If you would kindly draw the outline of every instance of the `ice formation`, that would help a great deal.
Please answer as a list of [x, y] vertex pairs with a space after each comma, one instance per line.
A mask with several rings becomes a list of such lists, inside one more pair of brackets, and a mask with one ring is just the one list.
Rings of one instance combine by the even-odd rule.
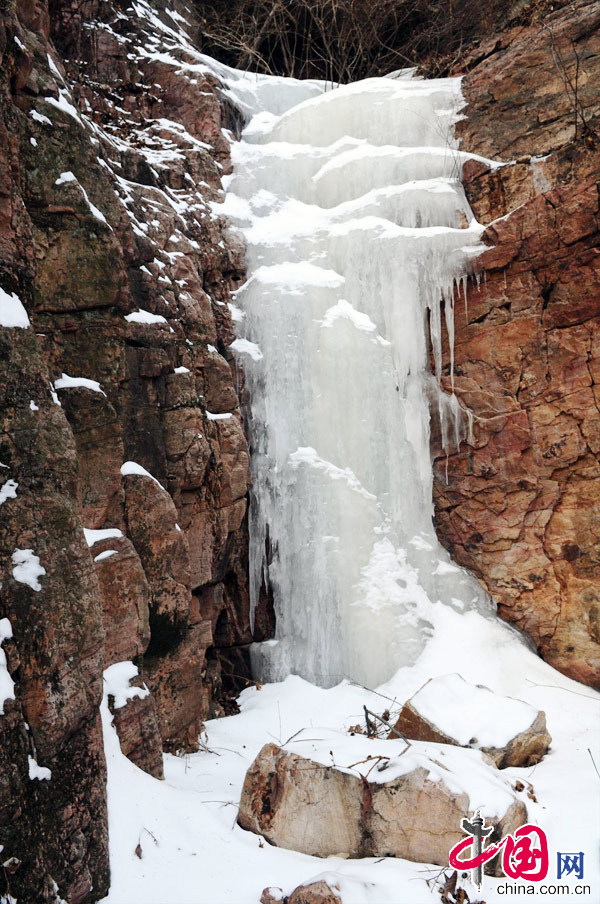
[[[481, 228], [471, 213], [459, 180], [463, 156], [452, 134], [462, 103], [459, 79], [422, 80], [403, 77], [367, 80], [327, 91], [309, 83], [302, 98], [298, 83], [272, 82], [260, 98], [268, 108], [255, 114], [233, 151], [234, 171], [222, 211], [242, 230], [247, 246], [249, 280], [237, 294], [237, 347], [246, 375], [250, 400], [249, 424], [253, 456], [253, 486], [251, 506], [251, 594], [256, 608], [263, 582], [272, 588], [277, 618], [277, 639], [253, 648], [257, 676], [276, 681], [293, 672], [326, 687], [347, 676], [372, 687], [391, 677], [399, 667], [415, 661], [432, 629], [434, 606], [492, 609], [473, 578], [451, 563], [433, 531], [429, 403], [438, 408], [446, 445], [463, 438], [467, 419], [456, 398], [439, 391], [443, 319], [452, 349], [454, 301], [465, 284], [470, 260], [479, 253]], [[428, 336], [433, 346], [436, 376], [429, 371]]]

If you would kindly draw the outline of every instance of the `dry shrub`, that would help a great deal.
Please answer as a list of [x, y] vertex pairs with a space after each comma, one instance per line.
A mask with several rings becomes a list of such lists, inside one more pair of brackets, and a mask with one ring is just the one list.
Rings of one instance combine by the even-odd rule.
[[236, 67], [304, 78], [319, 78], [342, 83], [361, 78], [378, 75], [420, 63], [459, 55], [464, 46], [479, 36], [490, 32], [499, 23], [524, 6], [523, 0], [492, 4], [487, 0], [215, 0], [194, 0], [201, 19], [201, 38], [203, 50]]

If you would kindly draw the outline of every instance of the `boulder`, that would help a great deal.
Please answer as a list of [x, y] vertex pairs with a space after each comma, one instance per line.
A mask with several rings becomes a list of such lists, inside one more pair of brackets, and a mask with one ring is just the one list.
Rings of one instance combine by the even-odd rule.
[[540, 761], [549, 748], [551, 738], [546, 727], [545, 714], [519, 700], [498, 695], [481, 685], [475, 686], [464, 681], [460, 675], [452, 674], [428, 680], [403, 707], [394, 728], [407, 738], [475, 748], [481, 750], [491, 758], [498, 768], [532, 765]]
[[341, 904], [342, 899], [335, 889], [331, 887], [326, 881], [322, 880], [305, 885], [301, 885], [297, 887], [287, 899], [287, 904]]
[[[241, 827], [262, 835], [272, 844], [315, 856], [345, 855], [350, 857], [389, 856], [447, 866], [449, 850], [463, 837], [460, 820], [481, 806], [487, 821], [495, 826], [494, 841], [527, 821], [527, 810], [487, 757], [479, 752], [415, 743], [404, 755], [402, 741], [371, 742], [368, 738], [355, 745], [356, 761], [353, 766], [342, 769], [286, 751], [274, 744], [264, 745], [247, 773], [242, 792], [238, 820]], [[400, 754], [388, 758], [378, 752], [391, 743]], [[315, 747], [317, 759], [324, 759], [328, 753]]]
[[267, 744], [262, 749], [247, 773], [242, 792], [238, 821], [241, 827], [263, 835], [271, 844], [311, 855], [323, 857], [343, 852], [353, 857], [361, 856], [363, 844], [362, 829], [363, 802], [359, 777], [355, 776], [284, 751], [275, 744]]
[[288, 896], [284, 895], [280, 888], [270, 887], [264, 889], [261, 895], [260, 904], [342, 904], [342, 900], [338, 892], [334, 889], [323, 879], [299, 886]]

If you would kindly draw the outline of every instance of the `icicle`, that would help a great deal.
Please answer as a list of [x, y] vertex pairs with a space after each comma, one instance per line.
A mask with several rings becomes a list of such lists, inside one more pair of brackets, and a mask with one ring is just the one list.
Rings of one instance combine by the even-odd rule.
[[[235, 297], [246, 316], [236, 322], [237, 333], [261, 352], [244, 358], [251, 444], [250, 568], [252, 619], [264, 584], [272, 591], [277, 621], [276, 639], [253, 648], [256, 674], [267, 679], [281, 679], [292, 671], [325, 686], [349, 676], [373, 687], [418, 657], [428, 636], [430, 606], [463, 599], [465, 608], [488, 605], [476, 582], [459, 569], [438, 567], [447, 557], [433, 533], [429, 406], [436, 394], [444, 451], [453, 454], [464, 435], [465, 415], [455, 395], [442, 393], [442, 298], [450, 355], [450, 380], [454, 388], [454, 299], [462, 284], [466, 303], [467, 264], [480, 237], [477, 229], [456, 229], [457, 209], [473, 221], [461, 187], [451, 180], [458, 151], [450, 129], [461, 99], [456, 79], [428, 81], [372, 79], [297, 102], [298, 87], [281, 80], [263, 91], [278, 118], [257, 115], [249, 125], [242, 142], [232, 147], [234, 173], [223, 209], [244, 233], [250, 277]], [[426, 325], [428, 313], [436, 379], [430, 375]]]

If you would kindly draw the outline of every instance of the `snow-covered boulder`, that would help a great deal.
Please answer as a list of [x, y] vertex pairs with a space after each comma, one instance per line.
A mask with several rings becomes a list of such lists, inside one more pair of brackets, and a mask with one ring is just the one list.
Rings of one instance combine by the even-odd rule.
[[[264, 745], [247, 773], [242, 792], [238, 820], [242, 827], [262, 835], [274, 845], [321, 857], [339, 854], [351, 857], [390, 856], [447, 866], [449, 849], [463, 837], [460, 820], [481, 806], [482, 815], [504, 835], [527, 821], [527, 809], [487, 757], [479, 752], [416, 742], [404, 755], [400, 741], [394, 746], [401, 755], [388, 758], [379, 752], [391, 741], [372, 742], [365, 738], [356, 748], [356, 760], [349, 766], [328, 765], [271, 744]], [[313, 748], [317, 758], [336, 762], [339, 754], [333, 750]]]
[[395, 726], [396, 731], [411, 739], [449, 744], [478, 749], [487, 754], [499, 768], [532, 765], [540, 761], [549, 748], [551, 737], [547, 731], [545, 714], [520, 700], [496, 694], [484, 686], [468, 684], [459, 674], [451, 674], [428, 680], [404, 705]]

